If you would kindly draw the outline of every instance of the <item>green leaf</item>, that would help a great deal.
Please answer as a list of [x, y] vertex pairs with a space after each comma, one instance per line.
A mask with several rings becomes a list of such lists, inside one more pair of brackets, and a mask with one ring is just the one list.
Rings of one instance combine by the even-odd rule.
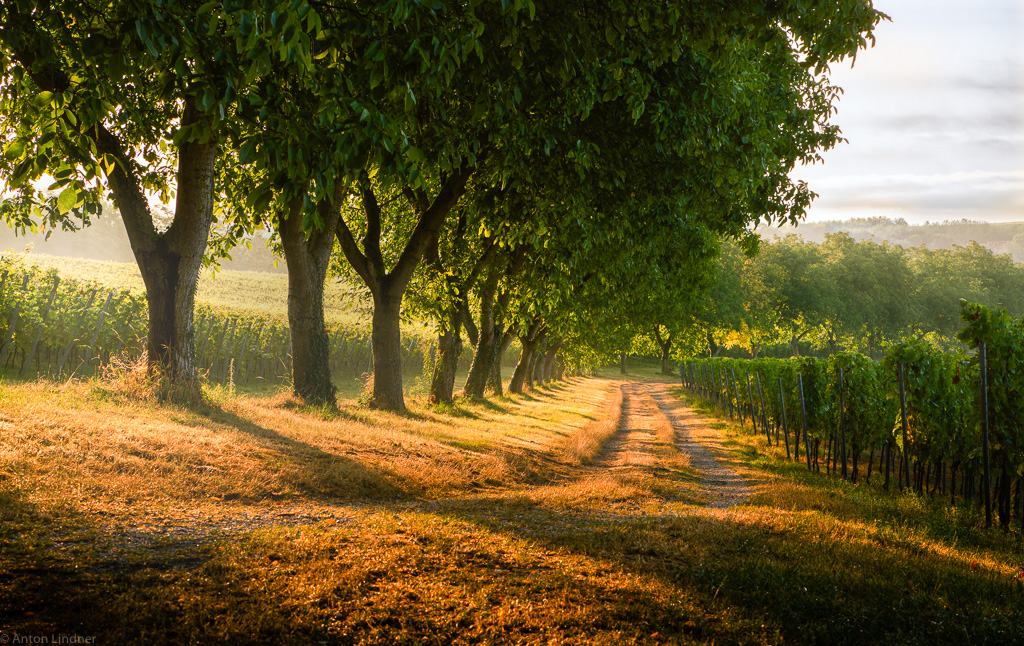
[[60, 193], [57, 200], [57, 208], [60, 214], [63, 215], [71, 211], [78, 202], [78, 194], [74, 187], [69, 186]]
[[25, 141], [19, 139], [10, 143], [7, 147], [4, 154], [6, 159], [9, 161], [13, 161], [21, 157], [25, 148]]
[[250, 193], [247, 199], [246, 204], [248, 208], [258, 213], [265, 212], [269, 204], [273, 194], [271, 186], [266, 184], [258, 187]]
[[42, 91], [35, 96], [32, 102], [35, 107], [39, 108], [43, 108], [51, 104], [54, 98], [54, 93], [50, 91]]
[[407, 150], [407, 156], [413, 161], [417, 163], [421, 163], [425, 162], [426, 158], [425, 154], [418, 148], [414, 146], [410, 145]]
[[252, 32], [253, 28], [253, 22], [251, 16], [244, 12], [241, 16], [239, 28], [239, 32], [241, 36], [246, 37]]
[[248, 139], [240, 146], [239, 153], [239, 158], [238, 160], [240, 164], [250, 164], [256, 159], [256, 147], [255, 143], [252, 139]]

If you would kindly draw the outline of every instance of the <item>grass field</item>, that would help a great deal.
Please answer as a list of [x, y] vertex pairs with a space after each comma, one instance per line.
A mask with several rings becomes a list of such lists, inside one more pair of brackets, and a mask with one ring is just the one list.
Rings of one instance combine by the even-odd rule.
[[459, 643], [971, 644], [1024, 642], [1024, 556], [1019, 533], [984, 532], [976, 508], [938, 505], [927, 497], [883, 494], [876, 486], [852, 485], [809, 473], [723, 421], [709, 420], [728, 436], [728, 462], [753, 485], [754, 496], [739, 508], [710, 509], [689, 493], [700, 476], [679, 459], [671, 428], [658, 428], [653, 453], [660, 463], [631, 469], [606, 468], [588, 447], [609, 441], [607, 418], [615, 414], [620, 379], [575, 378], [521, 396], [463, 403], [437, 411], [414, 405], [408, 417], [385, 414], [346, 404], [337, 412], [301, 408], [288, 396], [250, 397], [214, 390], [208, 406], [191, 410], [141, 401], [124, 382], [0, 385], [0, 635], [93, 635], [100, 644], [220, 643], [437, 644]]

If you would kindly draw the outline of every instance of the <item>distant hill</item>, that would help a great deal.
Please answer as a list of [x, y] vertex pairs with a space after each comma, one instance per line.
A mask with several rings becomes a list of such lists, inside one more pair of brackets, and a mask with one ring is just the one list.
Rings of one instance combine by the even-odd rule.
[[888, 241], [906, 247], [924, 246], [930, 249], [947, 249], [954, 245], [966, 245], [973, 240], [997, 253], [1011, 255], [1016, 262], [1024, 262], [1024, 222], [990, 223], [966, 220], [948, 221], [911, 226], [904, 219], [874, 218], [860, 218], [843, 221], [835, 221], [803, 223], [798, 226], [761, 227], [756, 230], [767, 242], [793, 232], [808, 241], [821, 243], [827, 234], [843, 231], [858, 240]]

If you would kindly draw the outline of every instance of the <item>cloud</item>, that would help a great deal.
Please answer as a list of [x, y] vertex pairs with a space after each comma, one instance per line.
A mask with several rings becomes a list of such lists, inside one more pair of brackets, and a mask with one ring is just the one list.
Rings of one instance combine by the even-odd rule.
[[839, 176], [819, 179], [811, 188], [820, 194], [811, 209], [812, 219], [828, 219], [837, 217], [826, 212], [839, 213], [841, 218], [848, 217], [867, 212], [884, 212], [901, 216], [913, 221], [941, 218], [978, 217], [1003, 220], [1012, 219], [1024, 219], [1024, 171], [980, 172], [965, 173]]

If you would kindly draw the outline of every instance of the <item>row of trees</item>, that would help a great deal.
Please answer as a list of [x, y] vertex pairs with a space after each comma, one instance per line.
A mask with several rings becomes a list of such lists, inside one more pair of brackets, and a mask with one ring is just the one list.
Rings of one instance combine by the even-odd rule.
[[792, 234], [762, 247], [752, 259], [734, 245], [725, 245], [717, 266], [718, 279], [709, 296], [684, 322], [691, 324], [687, 338], [693, 353], [716, 356], [727, 346], [730, 354], [756, 356], [768, 346], [792, 355], [815, 351], [832, 354], [847, 348], [877, 357], [885, 346], [907, 338], [929, 338], [944, 347], [959, 346], [960, 299], [1006, 308], [1015, 315], [1024, 312], [1024, 268], [1006, 255], [998, 255], [974, 242], [939, 251], [922, 247], [906, 248], [885, 242], [857, 241], [845, 233], [827, 234], [823, 243], [808, 242]]
[[[479, 394], [510, 334], [518, 336], [525, 352], [511, 384], [516, 388], [540, 359], [569, 346], [592, 350], [620, 344], [625, 328], [668, 319], [680, 296], [705, 284], [718, 235], [742, 237], [749, 222], [798, 220], [813, 194], [788, 176], [795, 164], [812, 161], [841, 139], [831, 119], [838, 90], [828, 83], [828, 65], [857, 54], [882, 16], [865, 0], [811, 5], [795, 0], [744, 3], [493, 0], [194, 1], [188, 0], [12, 0], [0, 6], [0, 126], [5, 146], [0, 173], [11, 191], [0, 210], [17, 228], [85, 226], [108, 194], [120, 213], [148, 291], [148, 364], [187, 393], [197, 392], [193, 314], [199, 266], [260, 229], [268, 229], [287, 262], [295, 392], [312, 402], [333, 402], [322, 307], [324, 282], [331, 271], [356, 275], [373, 297], [373, 406], [403, 410], [399, 323], [401, 314], [429, 313], [438, 325], [439, 355], [433, 397], [448, 400], [464, 329], [477, 348], [466, 392]], [[165, 228], [153, 217], [152, 200], [174, 201], [173, 218]]]

